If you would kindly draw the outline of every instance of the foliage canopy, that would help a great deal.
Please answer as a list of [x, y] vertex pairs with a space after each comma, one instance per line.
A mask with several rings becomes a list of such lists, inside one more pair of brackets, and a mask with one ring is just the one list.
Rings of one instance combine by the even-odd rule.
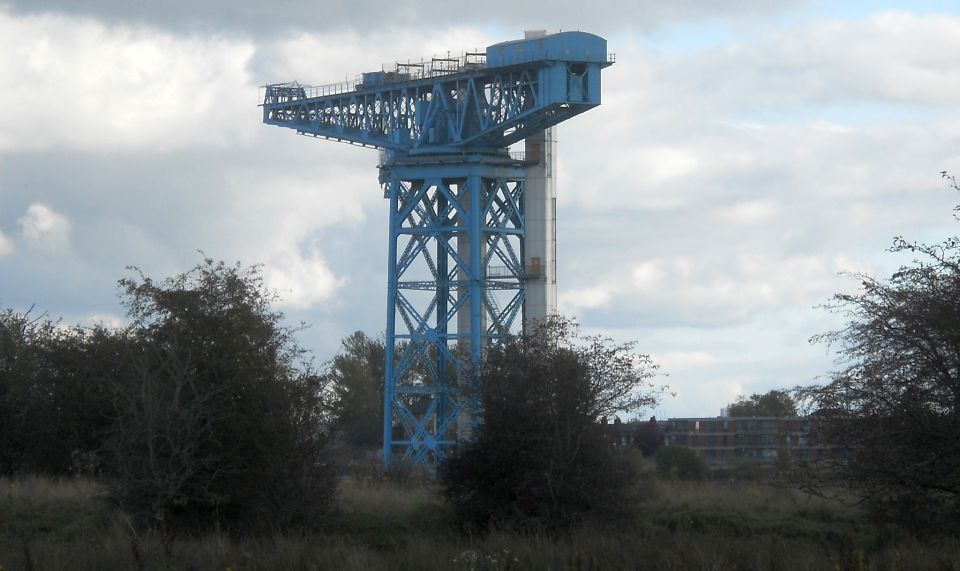
[[683, 446], [668, 446], [659, 447], [654, 454], [657, 470], [660, 475], [672, 479], [686, 481], [701, 481], [705, 479], [708, 473], [708, 466], [704, 458], [691, 449]]
[[382, 446], [383, 435], [385, 343], [383, 339], [372, 338], [357, 330], [342, 341], [341, 350], [329, 363], [326, 375], [332, 398], [334, 426], [344, 442], [355, 447], [373, 449]]
[[44, 317], [7, 310], [0, 312], [0, 474], [22, 473], [71, 474], [81, 467], [79, 461], [99, 448], [109, 423], [110, 399], [104, 381], [116, 378], [119, 373], [116, 356], [118, 351], [117, 341], [104, 329], [66, 328]]
[[446, 463], [444, 474], [445, 492], [459, 514], [469, 523], [481, 526], [530, 526], [542, 529], [562, 529], [587, 518], [611, 519], [630, 505], [636, 483], [628, 465], [615, 451], [598, 422], [600, 418], [656, 404], [659, 390], [650, 383], [657, 369], [647, 356], [634, 354], [632, 343], [618, 344], [604, 337], [581, 337], [572, 321], [554, 317], [534, 332], [491, 349], [485, 360], [479, 382], [479, 397], [483, 419], [474, 441], [463, 445]]
[[772, 390], [762, 394], [754, 394], [747, 398], [742, 396], [728, 406], [728, 414], [732, 417], [773, 417], [784, 418], [797, 416], [796, 402], [787, 391]]
[[143, 276], [121, 280], [131, 325], [117, 334], [126, 342], [123, 374], [110, 385], [115, 419], [106, 448], [114, 498], [126, 509], [159, 527], [180, 527], [217, 520], [227, 528], [238, 530], [262, 527], [313, 526], [331, 504], [334, 489], [333, 474], [324, 457], [327, 415], [321, 378], [313, 372], [293, 337], [294, 332], [281, 324], [282, 315], [269, 309], [274, 296], [264, 288], [256, 269], [206, 260], [188, 272], [159, 282]]

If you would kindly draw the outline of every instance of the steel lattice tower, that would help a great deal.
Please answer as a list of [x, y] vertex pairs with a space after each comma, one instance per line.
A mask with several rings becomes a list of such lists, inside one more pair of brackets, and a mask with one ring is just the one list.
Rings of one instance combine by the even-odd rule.
[[[472, 432], [477, 416], [471, 390], [486, 346], [555, 311], [555, 196], [553, 185], [554, 125], [600, 104], [600, 70], [614, 63], [603, 38], [582, 32], [534, 33], [521, 40], [491, 45], [485, 51], [398, 65], [392, 70], [363, 73], [357, 82], [312, 88], [295, 83], [266, 85], [262, 107], [264, 123], [291, 128], [302, 134], [381, 149], [380, 182], [390, 203], [384, 418], [384, 463], [390, 465], [396, 453], [420, 465], [442, 462], [446, 448]], [[525, 140], [525, 154], [510, 154], [508, 147]]]

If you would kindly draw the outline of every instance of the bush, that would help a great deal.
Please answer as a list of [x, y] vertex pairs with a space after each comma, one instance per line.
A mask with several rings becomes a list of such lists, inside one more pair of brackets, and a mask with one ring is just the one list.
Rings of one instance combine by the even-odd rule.
[[340, 353], [330, 361], [326, 375], [333, 398], [333, 416], [339, 440], [351, 446], [369, 450], [383, 446], [383, 436], [385, 343], [383, 338], [374, 339], [358, 331], [343, 339]]
[[256, 271], [207, 260], [189, 272], [158, 284], [147, 278], [121, 280], [132, 326], [119, 333], [127, 346], [122, 376], [111, 385], [115, 415], [107, 447], [113, 497], [122, 507], [150, 525], [172, 531], [206, 526], [217, 520], [224, 528], [235, 531], [315, 526], [331, 505], [335, 488], [334, 473], [325, 457], [327, 437], [322, 381], [303, 360], [303, 351], [294, 343], [292, 331], [280, 325], [281, 315], [269, 309], [273, 296], [266, 292]]
[[614, 345], [608, 338], [577, 338], [573, 322], [555, 319], [534, 333], [490, 350], [483, 366], [479, 393], [483, 419], [475, 441], [462, 446], [446, 463], [443, 475], [446, 495], [461, 518], [470, 525], [558, 530], [570, 527], [587, 518], [610, 520], [622, 515], [630, 508], [636, 486], [635, 475], [622, 455], [616, 454], [598, 422], [600, 417], [656, 403], [656, 391], [649, 383], [655, 369], [647, 357], [633, 354], [631, 344]]
[[661, 476], [673, 479], [687, 481], [701, 481], [705, 479], [708, 473], [708, 467], [706, 461], [692, 449], [678, 446], [662, 446], [654, 454], [657, 467], [657, 471]]
[[67, 329], [48, 319], [6, 310], [0, 313], [0, 474], [33, 473], [64, 475], [76, 473], [79, 463], [88, 472], [95, 471], [97, 466], [95, 451], [102, 445], [111, 405], [105, 381], [116, 377], [116, 349], [111, 335], [103, 329], [84, 330], [79, 328]]

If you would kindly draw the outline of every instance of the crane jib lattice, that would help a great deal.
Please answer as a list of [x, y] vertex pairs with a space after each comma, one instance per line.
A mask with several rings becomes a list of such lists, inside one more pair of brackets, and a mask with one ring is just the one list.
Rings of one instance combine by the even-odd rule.
[[465, 148], [502, 148], [600, 104], [600, 69], [613, 63], [606, 53], [606, 41], [596, 36], [580, 32], [566, 32], [535, 39], [499, 44], [487, 48], [483, 62], [470, 60], [468, 56], [457, 59], [457, 65], [441, 69], [425, 64], [411, 72], [400, 63], [397, 71], [364, 73], [358, 83], [350, 84], [314, 88], [292, 83], [268, 85], [264, 96], [263, 119], [265, 123], [294, 129], [305, 134], [413, 154], [426, 153], [460, 152]]

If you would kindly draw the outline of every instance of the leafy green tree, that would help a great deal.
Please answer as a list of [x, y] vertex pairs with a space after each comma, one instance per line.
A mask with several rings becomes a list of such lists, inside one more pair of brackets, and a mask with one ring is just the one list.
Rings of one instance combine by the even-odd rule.
[[30, 394], [30, 389], [34, 384], [40, 368], [40, 357], [33, 342], [42, 326], [25, 314], [19, 314], [6, 309], [0, 316], [0, 474], [9, 474], [21, 468], [26, 447], [25, 416], [22, 412]]
[[[840, 363], [828, 383], [799, 391], [812, 403], [816, 416], [834, 445], [850, 453], [838, 453], [822, 475], [830, 484], [839, 481], [848, 485], [879, 517], [917, 528], [934, 528], [941, 532], [960, 529], [960, 325], [960, 238], [952, 237], [938, 244], [911, 243], [898, 236], [891, 251], [912, 254], [915, 260], [884, 280], [857, 273], [862, 288], [855, 294], [836, 294], [829, 308], [848, 318], [844, 327], [813, 338], [837, 348]], [[958, 191], [955, 179], [948, 177]]]
[[315, 525], [331, 505], [334, 489], [333, 473], [324, 456], [329, 412], [325, 405], [323, 379], [312, 370], [303, 350], [294, 341], [294, 331], [282, 325], [282, 315], [269, 308], [275, 296], [265, 289], [256, 269], [206, 260], [188, 272], [158, 283], [145, 276], [121, 280], [131, 324], [122, 334], [131, 350], [124, 357], [124, 374], [111, 386], [115, 416], [108, 447], [113, 495], [123, 507], [157, 527], [172, 529], [209, 525], [216, 518], [227, 529], [278, 528]]
[[686, 447], [669, 445], [658, 448], [654, 454], [658, 473], [663, 477], [676, 480], [691, 481], [702, 481], [707, 477], [708, 467], [704, 458], [691, 449]]
[[478, 387], [483, 419], [474, 441], [464, 445], [447, 461], [443, 475], [446, 496], [464, 520], [474, 525], [525, 526], [551, 530], [567, 528], [586, 518], [611, 519], [629, 507], [636, 483], [628, 464], [617, 455], [598, 422], [600, 418], [655, 405], [659, 392], [651, 383], [656, 367], [647, 356], [634, 354], [632, 343], [619, 344], [603, 337], [579, 337], [574, 322], [556, 317], [530, 335], [520, 337], [490, 350], [484, 362]]
[[86, 458], [85, 466], [91, 470], [96, 469], [95, 452], [102, 444], [111, 409], [109, 395], [104, 381], [117, 376], [117, 348], [110, 333], [103, 329], [65, 328], [48, 319], [6, 310], [0, 314], [0, 473], [27, 472], [67, 475], [79, 468], [78, 460]]
[[111, 403], [109, 386], [121, 373], [117, 357], [126, 350], [123, 340], [104, 327], [84, 328], [78, 327], [68, 328], [56, 327], [49, 330], [38, 339], [38, 348], [43, 364], [38, 380], [43, 389], [29, 408], [23, 411], [29, 418], [30, 431], [34, 444], [31, 454], [33, 460], [31, 470], [35, 472], [63, 474], [81, 471], [94, 471], [98, 468], [97, 452], [103, 446], [110, 423]]
[[728, 406], [728, 414], [732, 417], [776, 417], [781, 418], [794, 417], [798, 416], [796, 403], [793, 397], [786, 391], [772, 390], [762, 394], [754, 394], [747, 398], [742, 396]]
[[636, 428], [634, 435], [634, 444], [641, 452], [644, 457], [649, 457], [655, 454], [656, 450], [660, 448], [664, 442], [664, 435], [662, 431], [659, 427], [655, 418], [652, 418], [646, 422], [637, 421], [632, 423]]
[[384, 379], [385, 347], [383, 339], [373, 339], [358, 330], [343, 340], [341, 352], [330, 362], [327, 375], [333, 398], [336, 429], [346, 443], [362, 448], [374, 449], [382, 446], [383, 433]]

